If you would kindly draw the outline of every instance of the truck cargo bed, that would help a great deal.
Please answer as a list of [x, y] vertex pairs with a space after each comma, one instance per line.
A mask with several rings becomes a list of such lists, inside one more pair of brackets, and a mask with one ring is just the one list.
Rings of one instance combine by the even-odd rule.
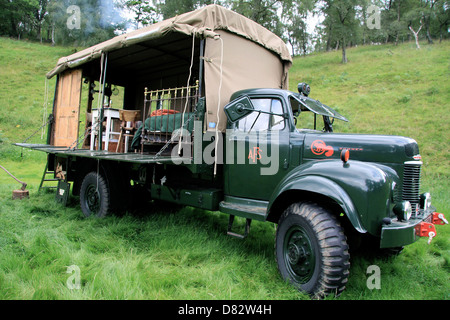
[[193, 160], [191, 158], [181, 157], [174, 157], [170, 155], [161, 155], [157, 157], [152, 154], [128, 153], [121, 153], [106, 151], [95, 151], [87, 149], [77, 149], [73, 150], [66, 147], [61, 147], [44, 144], [37, 144], [15, 143], [16, 146], [41, 151], [52, 154], [59, 155], [73, 156], [105, 160], [110, 160], [122, 162], [136, 163], [143, 164], [148, 163], [181, 162], [184, 164], [192, 164]]

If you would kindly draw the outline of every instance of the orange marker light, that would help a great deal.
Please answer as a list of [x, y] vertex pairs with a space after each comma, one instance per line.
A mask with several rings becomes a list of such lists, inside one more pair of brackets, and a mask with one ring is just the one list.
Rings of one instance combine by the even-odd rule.
[[341, 151], [340, 158], [345, 164], [349, 159], [350, 153], [348, 149], [344, 149]]

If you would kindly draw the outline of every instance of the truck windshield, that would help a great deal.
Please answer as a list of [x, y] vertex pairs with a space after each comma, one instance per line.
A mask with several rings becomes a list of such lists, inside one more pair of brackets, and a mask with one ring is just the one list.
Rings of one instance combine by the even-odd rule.
[[241, 131], [247, 131], [245, 132], [256, 131], [264, 131], [268, 130], [272, 131], [284, 129], [285, 125], [281, 100], [273, 98], [255, 98], [250, 100], [255, 108], [255, 112], [242, 119], [237, 123], [236, 128]]
[[346, 118], [338, 113], [338, 112], [316, 100], [303, 96], [299, 94], [292, 94], [291, 97], [291, 104], [292, 110], [294, 114], [298, 112], [305, 111], [310, 111], [314, 113], [319, 115], [326, 116], [348, 122]]

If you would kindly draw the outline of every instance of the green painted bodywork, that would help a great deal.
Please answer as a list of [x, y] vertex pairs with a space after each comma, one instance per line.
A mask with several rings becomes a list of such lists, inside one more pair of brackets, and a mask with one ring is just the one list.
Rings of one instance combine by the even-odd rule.
[[[367, 233], [380, 237], [382, 247], [388, 247], [404, 245], [415, 241], [414, 226], [432, 212], [420, 210], [418, 214], [421, 218], [406, 222], [398, 221], [392, 210], [396, 202], [394, 190], [402, 187], [404, 164], [409, 161], [417, 162], [419, 156], [417, 143], [408, 137], [381, 135], [347, 134], [297, 129], [294, 120], [294, 114], [289, 102], [292, 97], [298, 98], [298, 94], [278, 89], [254, 89], [237, 92], [230, 98], [233, 100], [245, 96], [252, 99], [269, 98], [279, 99], [283, 104], [284, 112], [288, 115], [285, 128], [277, 133], [279, 138], [278, 146], [280, 154], [277, 173], [269, 176], [260, 176], [260, 169], [268, 166], [261, 163], [251, 163], [251, 159], [241, 164], [236, 164], [237, 158], [234, 163], [224, 165], [225, 181], [225, 194], [230, 197], [226, 205], [235, 204], [249, 198], [268, 203], [264, 219], [275, 221], [271, 216], [276, 208], [283, 208], [279, 201], [286, 201], [287, 197], [307, 195], [301, 199], [313, 195], [319, 195], [340, 207], [355, 229], [361, 233]], [[235, 119], [229, 125], [225, 143], [233, 144], [240, 139], [246, 143], [245, 155], [255, 146], [261, 146], [256, 133], [246, 134], [237, 132]], [[350, 150], [350, 159], [346, 164], [340, 160], [340, 154], [343, 149]], [[389, 225], [382, 224], [385, 217], [395, 221]], [[249, 213], [242, 210], [241, 216], [249, 217]], [[317, 114], [324, 115], [329, 111], [324, 109]], [[336, 118], [347, 120], [337, 113]], [[298, 110], [300, 119], [304, 110]], [[238, 209], [231, 214], [239, 215]]]
[[[323, 195], [334, 200], [344, 211], [354, 227], [360, 232], [365, 232], [369, 231], [375, 233], [379, 227], [380, 220], [388, 215], [390, 192], [390, 182], [386, 174], [380, 169], [370, 164], [357, 161], [350, 161], [344, 165], [341, 160], [326, 160], [318, 162], [309, 162], [297, 167], [288, 174], [279, 184], [272, 194], [269, 204], [269, 210], [278, 197], [287, 191], [293, 190], [306, 191]], [[366, 178], [371, 176], [371, 180]]]
[[193, 188], [188, 186], [184, 187], [170, 186], [151, 184], [151, 193], [152, 199], [156, 199], [200, 208], [215, 211], [219, 209], [218, 206], [219, 201], [223, 198], [222, 190], [209, 188]]
[[399, 247], [405, 246], [414, 242], [420, 238], [416, 233], [416, 226], [423, 221], [427, 219], [429, 214], [436, 210], [432, 208], [428, 212], [428, 216], [425, 212], [420, 218], [413, 218], [406, 222], [395, 221], [388, 225], [383, 225], [381, 230], [380, 241], [380, 248]]

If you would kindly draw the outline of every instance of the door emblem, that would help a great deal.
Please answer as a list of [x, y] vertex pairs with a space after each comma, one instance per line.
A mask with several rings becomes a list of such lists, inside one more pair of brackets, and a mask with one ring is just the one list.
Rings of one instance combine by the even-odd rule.
[[248, 159], [252, 159], [252, 160], [254, 164], [257, 160], [261, 160], [261, 149], [258, 147], [253, 147], [253, 151], [251, 148], [248, 157]]
[[334, 151], [333, 147], [332, 146], [328, 146], [321, 140], [316, 140], [312, 143], [311, 148], [312, 154], [319, 155], [325, 154], [326, 157], [330, 157], [333, 155]]

